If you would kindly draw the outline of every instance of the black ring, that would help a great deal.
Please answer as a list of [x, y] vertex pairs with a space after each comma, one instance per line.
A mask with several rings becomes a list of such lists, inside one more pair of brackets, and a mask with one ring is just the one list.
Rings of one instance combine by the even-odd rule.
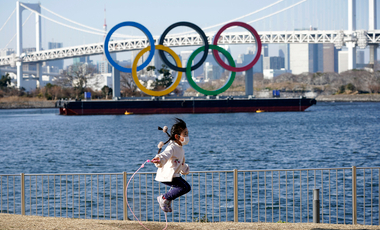
[[[201, 28], [194, 24], [189, 22], [177, 22], [168, 27], [163, 33], [160, 38], [159, 45], [163, 45], [165, 38], [166, 35], [174, 28], [180, 26], [186, 26], [191, 28], [195, 30], [200, 36], [204, 42], [204, 49], [205, 49], [202, 57], [200, 61], [195, 65], [191, 67], [192, 71], [199, 68], [205, 61], [208, 55], [209, 46], [207, 38], [204, 32]], [[186, 68], [181, 68], [176, 66], [169, 62], [165, 55], [164, 56], [164, 51], [160, 50], [159, 49], [159, 54], [163, 62], [170, 68], [176, 71], [182, 72], [186, 72]], [[188, 63], [185, 63], [185, 67], [186, 65]]]

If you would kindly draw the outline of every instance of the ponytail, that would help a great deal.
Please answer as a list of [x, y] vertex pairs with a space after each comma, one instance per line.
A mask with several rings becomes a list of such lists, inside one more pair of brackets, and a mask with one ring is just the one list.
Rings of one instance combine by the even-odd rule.
[[161, 142], [157, 145], [159, 149], [157, 154], [159, 154], [161, 151], [164, 145], [165, 145], [171, 140], [175, 140], [175, 134], [180, 135], [183, 130], [186, 129], [186, 123], [182, 120], [178, 118], [175, 118], [176, 123], [172, 126], [170, 135], [168, 132], [168, 127], [166, 126], [162, 127], [164, 128], [158, 127], [158, 130], [161, 130], [168, 135], [169, 139], [164, 143], [165, 142]]

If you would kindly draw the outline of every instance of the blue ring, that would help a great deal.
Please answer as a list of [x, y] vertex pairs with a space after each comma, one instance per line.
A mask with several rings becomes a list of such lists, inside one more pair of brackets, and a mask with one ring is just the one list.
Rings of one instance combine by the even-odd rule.
[[146, 61], [141, 65], [137, 67], [137, 71], [139, 71], [146, 67], [151, 61], [153, 59], [155, 51], [155, 42], [152, 35], [147, 28], [140, 24], [135, 22], [130, 21], [126, 21], [118, 24], [113, 27], [108, 33], [105, 39], [104, 44], [104, 54], [105, 54], [108, 61], [111, 65], [120, 71], [128, 73], [129, 73], [133, 72], [131, 68], [126, 68], [119, 65], [114, 61], [110, 55], [108, 47], [109, 42], [112, 35], [115, 31], [121, 27], [128, 26], [136, 27], [137, 28], [141, 30], [148, 38], [150, 45], [150, 50], [149, 55]]

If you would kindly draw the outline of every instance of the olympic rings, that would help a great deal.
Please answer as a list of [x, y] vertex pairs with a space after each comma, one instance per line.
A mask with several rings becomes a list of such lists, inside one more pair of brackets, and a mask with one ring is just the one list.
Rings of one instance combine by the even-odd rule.
[[[139, 52], [136, 56], [132, 66], [132, 76], [136, 85], [137, 85], [140, 90], [149, 95], [154, 96], [162, 96], [171, 93], [179, 84], [181, 80], [182, 76], [182, 72], [178, 72], [176, 79], [169, 88], [166, 89], [161, 91], [153, 91], [145, 88], [139, 81], [137, 74], [136, 68], [138, 61], [144, 53], [145, 53], [150, 50], [150, 45]], [[178, 56], [173, 50], [168, 47], [161, 45], [157, 45], [156, 44], [155, 49], [165, 51], [169, 53], [174, 59], [179, 67], [182, 67], [180, 58]]]
[[110, 39], [112, 35], [118, 28], [126, 26], [130, 26], [135, 27], [141, 30], [148, 37], [150, 45], [152, 45], [149, 47], [153, 47], [150, 51], [150, 53], [148, 57], [144, 63], [138, 67], [137, 66], [137, 71], [139, 71], [145, 68], [150, 62], [153, 59], [155, 50], [154, 47], [155, 42], [152, 35], [147, 28], [140, 24], [135, 22], [130, 21], [126, 21], [118, 24], [111, 29], [108, 33], [105, 39], [104, 44], [104, 52], [110, 64], [120, 71], [124, 72], [131, 73], [131, 68], [126, 68], [119, 65], [114, 61], [110, 55], [108, 46]]
[[260, 37], [254, 28], [247, 24], [242, 22], [232, 22], [227, 24], [220, 29], [215, 36], [213, 41], [213, 45], [217, 45], [218, 40], [222, 32], [228, 28], [234, 26], [240, 26], [245, 28], [250, 31], [255, 38], [257, 43], [257, 50], [256, 55], [252, 62], [247, 65], [243, 67], [237, 68], [229, 66], [226, 64], [224, 62], [220, 57], [217, 51], [218, 50], [213, 50], [213, 53], [214, 57], [219, 64], [224, 68], [230, 71], [240, 72], [245, 71], [246, 71], [251, 68], [256, 64], [259, 59], [261, 54], [262, 44], [260, 38]]
[[[180, 26], [186, 26], [191, 28], [195, 30], [201, 37], [205, 45], [205, 51], [200, 61], [195, 65], [191, 67], [191, 71], [197, 69], [203, 64], [206, 59], [208, 55], [209, 44], [208, 43], [207, 37], [202, 29], [200, 28], [196, 25], [192, 23], [188, 22], [177, 22], [168, 27], [163, 33], [160, 38], [159, 45], [163, 45], [166, 35], [174, 28]], [[174, 70], [182, 72], [186, 72], [186, 68], [180, 68], [176, 66], [169, 62], [163, 51], [159, 51], [159, 54], [163, 62], [170, 68]]]
[[[242, 22], [232, 22], [225, 25], [218, 31], [213, 40], [213, 45], [209, 45], [207, 37], [201, 28], [194, 24], [189, 22], [178, 22], [173, 24], [166, 29], [160, 38], [159, 45], [156, 45], [152, 35], [144, 26], [138, 23], [130, 21], [126, 21], [118, 24], [109, 31], [104, 42], [104, 53], [111, 65], [122, 72], [132, 73], [133, 80], [140, 90], [145, 93], [152, 96], [162, 96], [171, 93], [180, 83], [183, 72], [186, 72], [186, 76], [189, 83], [194, 89], [203, 94], [208, 95], [217, 95], [227, 90], [232, 84], [235, 78], [236, 72], [246, 71], [254, 66], [260, 58], [262, 45], [260, 37], [255, 29], [251, 26]], [[148, 38], [150, 45], [139, 52], [133, 62], [132, 68], [126, 68], [119, 65], [110, 56], [108, 44], [112, 35], [119, 27], [130, 26], [140, 29]], [[257, 45], [257, 50], [256, 55], [252, 62], [243, 67], [236, 67], [234, 60], [226, 50], [216, 45], [217, 44], [222, 32], [233, 26], [239, 26], [248, 30], [255, 38]], [[157, 49], [162, 60], [169, 68], [178, 72], [176, 79], [167, 89], [160, 91], [155, 91], [147, 89], [140, 83], [136, 72], [145, 68], [150, 63], [153, 58], [155, 53], [155, 49]], [[163, 45], [166, 35], [174, 28], [179, 26], [186, 26], [195, 30], [200, 36], [204, 43], [204, 45], [193, 52], [189, 58], [185, 68], [182, 67], [181, 61], [176, 53], [171, 49]], [[226, 84], [219, 89], [212, 91], [205, 90], [198, 86], [192, 79], [191, 72], [192, 71], [200, 67], [207, 59], [209, 48], [212, 49], [213, 55], [218, 64], [225, 69], [231, 71], [230, 77]], [[137, 66], [138, 61], [146, 51], [150, 51], [147, 60], [139, 66]], [[204, 51], [202, 57], [199, 62], [192, 66], [192, 62], [201, 51]], [[164, 51], [169, 53], [174, 59], [177, 65], [173, 65], [167, 58], [164, 53]], [[227, 58], [229, 65], [226, 64], [220, 57], [218, 52], [220, 52]]]
[[[193, 60], [196, 56], [196, 55], [202, 51], [204, 51], [205, 47], [203, 46], [196, 50], [192, 53], [188, 60], [186, 71], [187, 80], [192, 87], [199, 92], [205, 95], [217, 95], [222, 93], [228, 89], [232, 84], [235, 78], [236, 72], [231, 72], [230, 78], [229, 79], [224, 86], [219, 89], [212, 91], [205, 90], [198, 86], [193, 80], [191, 75], [191, 71], [190, 67]], [[216, 50], [220, 52], [227, 57], [228, 60], [231, 66], [235, 67], [235, 63], [230, 53], [221, 47], [214, 45], [210, 45], [209, 48], [213, 50]]]

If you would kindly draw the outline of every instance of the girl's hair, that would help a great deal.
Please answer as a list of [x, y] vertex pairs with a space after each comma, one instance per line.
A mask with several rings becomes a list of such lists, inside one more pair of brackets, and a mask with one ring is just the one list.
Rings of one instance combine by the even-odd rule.
[[175, 136], [176, 134], [179, 135], [183, 132], [182, 131], [186, 129], [186, 124], [182, 119], [176, 118], [174, 119], [175, 123], [172, 127], [169, 135], [168, 131], [167, 133], [167, 129], [165, 126], [164, 128], [158, 127], [158, 130], [163, 130], [169, 137], [169, 138], [166, 142], [162, 144], [160, 142], [159, 146], [159, 149], [158, 154], [159, 154], [163, 146], [164, 145], [165, 145], [171, 140], [175, 140]]
[[175, 123], [172, 127], [171, 129], [170, 136], [169, 140], [175, 140], [175, 134], [179, 135], [183, 132], [182, 131], [186, 129], [186, 123], [182, 120], [178, 118], [175, 118]]

